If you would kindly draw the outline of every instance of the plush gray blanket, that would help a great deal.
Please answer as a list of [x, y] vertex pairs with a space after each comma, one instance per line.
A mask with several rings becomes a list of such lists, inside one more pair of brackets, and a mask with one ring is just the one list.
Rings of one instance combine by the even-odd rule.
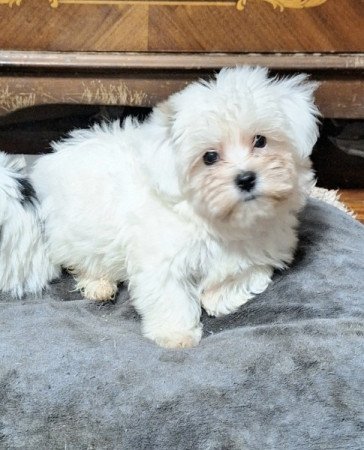
[[280, 449], [364, 449], [364, 341], [363, 337], [364, 269], [364, 227], [340, 211], [317, 201], [312, 201], [302, 214], [301, 239], [295, 262], [288, 271], [275, 275], [275, 281], [266, 292], [242, 307], [238, 313], [221, 319], [203, 317], [205, 335], [199, 347], [189, 350], [164, 350], [141, 336], [138, 316], [130, 304], [126, 291], [122, 290], [115, 304], [102, 305], [81, 299], [79, 293], [71, 292], [73, 282], [68, 276], [53, 284], [50, 291], [41, 298], [18, 301], [0, 296], [0, 449], [197, 449]]

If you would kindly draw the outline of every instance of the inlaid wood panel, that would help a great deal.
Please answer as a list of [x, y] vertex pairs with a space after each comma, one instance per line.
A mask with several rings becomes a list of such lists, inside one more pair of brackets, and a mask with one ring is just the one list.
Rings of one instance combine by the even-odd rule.
[[272, 9], [270, 4], [254, 0], [246, 4], [244, 11], [240, 13], [231, 8], [203, 7], [171, 7], [151, 6], [149, 13], [149, 51], [157, 50], [182, 52], [186, 51], [263, 52], [331, 52], [364, 51], [364, 2], [360, 0], [329, 0], [320, 6], [300, 10], [287, 8], [282, 11]]
[[102, 5], [95, 6], [82, 4], [62, 5], [58, 8], [51, 8], [47, 0], [23, 0], [19, 7], [0, 6], [0, 49], [25, 50], [88, 51], [92, 50], [121, 51], [125, 50], [136, 51], [146, 51], [148, 46], [148, 6], [139, 5], [135, 6], [131, 5], [118, 6]]
[[[364, 50], [364, 0], [181, 0], [0, 0], [0, 48], [10, 50], [98, 51], [220, 52], [358, 52]], [[284, 5], [284, 10], [278, 7], [274, 9], [273, 5]], [[245, 5], [244, 9], [240, 12], [236, 7]], [[12, 7], [6, 6], [11, 1]]]

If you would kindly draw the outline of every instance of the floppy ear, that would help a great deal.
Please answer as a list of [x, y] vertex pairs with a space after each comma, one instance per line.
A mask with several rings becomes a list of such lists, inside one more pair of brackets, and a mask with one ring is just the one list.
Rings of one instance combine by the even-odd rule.
[[314, 93], [319, 84], [315, 82], [307, 82], [308, 76], [303, 74], [289, 78], [285, 78], [276, 82], [280, 92], [279, 99], [282, 108], [290, 127], [290, 132], [298, 152], [301, 157], [308, 157], [311, 153], [313, 147], [317, 140], [319, 134], [318, 127], [318, 119], [320, 113], [314, 102]]
[[161, 195], [171, 200], [178, 200], [181, 195], [179, 183], [179, 172], [177, 168], [177, 154], [176, 149], [171, 138], [171, 130], [173, 119], [173, 113], [169, 99], [155, 107], [146, 125], [148, 141], [143, 144], [143, 148], [142, 159], [145, 172], [148, 176], [155, 190]]

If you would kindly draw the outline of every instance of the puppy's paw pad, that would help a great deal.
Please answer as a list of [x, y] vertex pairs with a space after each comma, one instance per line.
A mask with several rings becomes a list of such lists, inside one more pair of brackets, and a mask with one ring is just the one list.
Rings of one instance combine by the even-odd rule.
[[96, 280], [88, 281], [82, 284], [82, 281], [78, 283], [77, 288], [80, 289], [84, 297], [91, 300], [102, 301], [109, 301], [114, 299], [117, 291], [117, 284], [104, 279], [100, 279]]

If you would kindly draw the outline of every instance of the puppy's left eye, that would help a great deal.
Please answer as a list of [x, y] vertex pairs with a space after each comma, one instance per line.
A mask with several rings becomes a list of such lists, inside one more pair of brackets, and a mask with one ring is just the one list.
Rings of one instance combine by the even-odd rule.
[[218, 153], [213, 151], [208, 151], [210, 152], [206, 152], [203, 156], [203, 160], [206, 166], [207, 165], [211, 165], [215, 163], [219, 160], [219, 155]]
[[266, 137], [261, 135], [256, 135], [254, 138], [254, 147], [257, 148], [264, 148], [266, 145]]

